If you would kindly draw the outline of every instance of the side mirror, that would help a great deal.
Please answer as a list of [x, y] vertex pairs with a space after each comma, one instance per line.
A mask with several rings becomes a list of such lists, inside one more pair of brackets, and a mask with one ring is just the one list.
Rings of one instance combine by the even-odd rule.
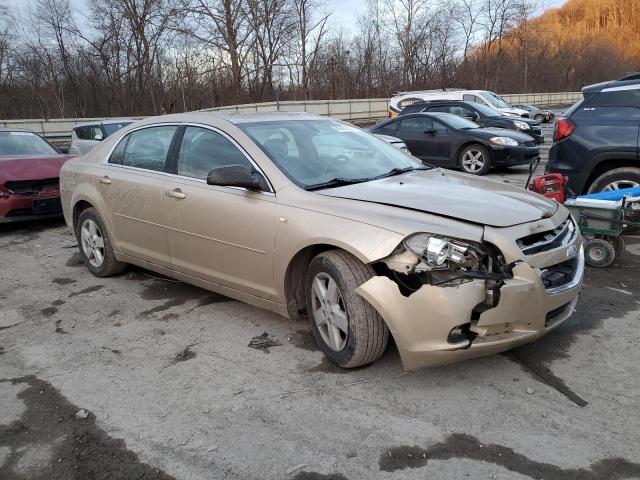
[[216, 168], [210, 171], [207, 177], [207, 184], [211, 185], [233, 187], [239, 187], [254, 191], [268, 190], [265, 180], [258, 172], [252, 171], [246, 167], [241, 165], [231, 165]]
[[437, 132], [438, 131], [434, 128], [432, 128], [424, 131], [424, 133], [428, 135], [435, 136]]

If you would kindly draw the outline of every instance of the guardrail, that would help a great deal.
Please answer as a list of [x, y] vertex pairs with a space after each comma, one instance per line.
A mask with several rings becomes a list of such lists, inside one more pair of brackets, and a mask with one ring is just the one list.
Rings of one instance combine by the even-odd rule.
[[[201, 110], [216, 112], [239, 112], [250, 113], [279, 111], [294, 112], [308, 112], [345, 120], [370, 120], [387, 116], [388, 98], [368, 99], [320, 100], [269, 102], [218, 107]], [[71, 118], [67, 119], [50, 119], [0, 120], [0, 127], [21, 128], [32, 130], [52, 140], [64, 140], [69, 138], [71, 130], [76, 123], [82, 123], [102, 120], [105, 118]], [[581, 98], [581, 92], [559, 92], [553, 93], [507, 94], [501, 96], [510, 103], [526, 103], [534, 105], [552, 105], [573, 103]], [[128, 117], [138, 119], [143, 117]]]

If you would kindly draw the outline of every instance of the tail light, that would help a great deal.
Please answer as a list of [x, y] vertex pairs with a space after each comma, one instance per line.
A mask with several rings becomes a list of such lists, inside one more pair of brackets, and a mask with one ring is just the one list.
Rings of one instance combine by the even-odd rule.
[[568, 137], [574, 132], [575, 126], [569, 119], [565, 118], [560, 118], [557, 122], [554, 130], [554, 134], [553, 141], [556, 142]]

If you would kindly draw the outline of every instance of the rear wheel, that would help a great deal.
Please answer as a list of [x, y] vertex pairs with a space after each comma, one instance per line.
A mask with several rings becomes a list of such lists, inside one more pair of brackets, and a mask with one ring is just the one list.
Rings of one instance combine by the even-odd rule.
[[484, 175], [491, 169], [491, 161], [488, 150], [480, 145], [469, 145], [462, 149], [459, 155], [459, 164], [461, 169], [466, 173], [477, 175]]
[[356, 367], [372, 363], [382, 355], [387, 346], [389, 334], [388, 328], [376, 310], [354, 291], [374, 275], [372, 269], [347, 252], [336, 250], [319, 254], [312, 261], [307, 272], [306, 285], [307, 310], [315, 339], [322, 351], [330, 361], [344, 368]]
[[595, 193], [605, 191], [613, 191], [628, 188], [632, 188], [640, 186], [640, 169], [632, 167], [621, 167], [608, 171], [601, 175], [589, 186], [588, 193]]
[[121, 272], [125, 269], [127, 264], [119, 261], [116, 259], [110, 239], [106, 229], [97, 211], [93, 208], [87, 208], [80, 213], [76, 226], [77, 241], [84, 261], [87, 267], [95, 276], [104, 277], [114, 275]]

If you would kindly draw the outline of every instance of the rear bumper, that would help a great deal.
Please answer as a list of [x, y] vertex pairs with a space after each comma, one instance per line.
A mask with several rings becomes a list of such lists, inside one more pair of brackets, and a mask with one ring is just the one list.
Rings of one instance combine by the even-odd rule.
[[[475, 280], [460, 285], [448, 287], [425, 285], [407, 297], [402, 295], [396, 283], [387, 277], [375, 276], [354, 290], [369, 302], [383, 317], [393, 336], [401, 357], [404, 369], [410, 370], [465, 360], [501, 352], [535, 340], [557, 327], [572, 315], [582, 283], [584, 268], [584, 256], [581, 237], [578, 233], [570, 243], [552, 251], [537, 254], [530, 258], [532, 265], [523, 260], [513, 270], [513, 278], [505, 281], [500, 290], [500, 297], [496, 306], [480, 313], [474, 310], [486, 299], [488, 293], [484, 280]], [[546, 289], [540, 277], [544, 269], [567, 260], [568, 252], [577, 252], [576, 268], [570, 280], [558, 287]], [[453, 329], [467, 324], [477, 337], [457, 343], [450, 343], [450, 333]], [[501, 249], [508, 261], [509, 252]]]
[[0, 198], [0, 223], [12, 223], [18, 221], [23, 221], [47, 218], [53, 218], [62, 216], [62, 211], [59, 191], [49, 191], [45, 194], [25, 195], [12, 195], [7, 198]]
[[567, 158], [563, 155], [563, 146], [561, 141], [552, 145], [549, 152], [549, 159], [545, 169], [545, 173], [558, 173], [568, 177], [568, 188], [577, 195], [584, 194], [587, 187], [587, 183], [590, 172], [583, 167], [583, 162], [574, 160]]

